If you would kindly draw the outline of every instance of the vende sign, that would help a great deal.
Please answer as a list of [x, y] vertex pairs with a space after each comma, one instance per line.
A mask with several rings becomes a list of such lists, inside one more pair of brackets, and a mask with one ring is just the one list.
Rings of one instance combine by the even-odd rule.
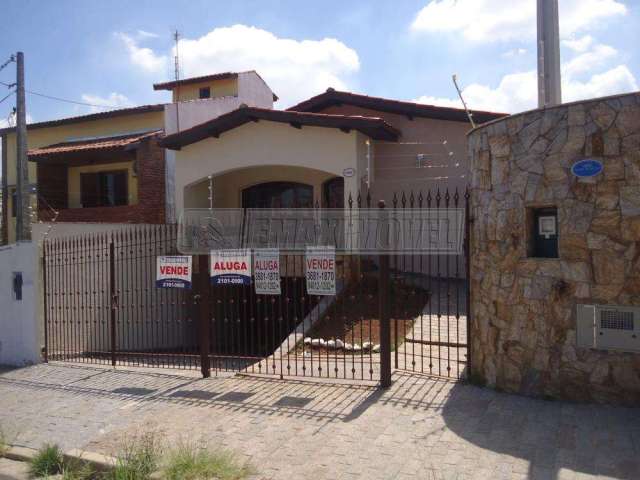
[[226, 250], [215, 250], [210, 252], [210, 265], [211, 283], [215, 285], [250, 285], [252, 272], [251, 251], [247, 249], [230, 249]]
[[156, 283], [156, 288], [175, 288], [190, 289], [192, 284], [191, 278], [192, 270], [192, 256], [157, 256]]
[[312, 295], [336, 295], [335, 255], [335, 247], [309, 247], [306, 249], [305, 262], [305, 273], [307, 289], [308, 293]]
[[280, 260], [279, 249], [258, 249], [254, 251], [254, 268], [255, 288], [256, 294], [277, 295], [281, 295]]

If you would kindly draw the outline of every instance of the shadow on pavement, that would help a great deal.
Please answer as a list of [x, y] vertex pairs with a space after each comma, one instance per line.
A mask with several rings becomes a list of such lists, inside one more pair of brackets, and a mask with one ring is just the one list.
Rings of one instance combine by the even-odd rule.
[[26, 392], [40, 390], [52, 395], [61, 394], [104, 400], [114, 399], [118, 407], [154, 412], [156, 407], [175, 406], [208, 408], [220, 412], [235, 412], [307, 419], [320, 422], [317, 427], [339, 422], [354, 422], [367, 413], [366, 423], [381, 414], [392, 422], [403, 439], [418, 438], [427, 455], [456, 463], [456, 452], [464, 452], [459, 461], [477, 461], [477, 474], [486, 469], [487, 478], [508, 478], [514, 473], [523, 478], [541, 478], [550, 479], [573, 478], [572, 472], [630, 480], [640, 478], [640, 409], [622, 408], [548, 401], [498, 393], [492, 390], [416, 374], [395, 372], [391, 389], [383, 390], [370, 386], [248, 376], [223, 377], [206, 379], [165, 373], [52, 364], [0, 372], [0, 387], [9, 386]]

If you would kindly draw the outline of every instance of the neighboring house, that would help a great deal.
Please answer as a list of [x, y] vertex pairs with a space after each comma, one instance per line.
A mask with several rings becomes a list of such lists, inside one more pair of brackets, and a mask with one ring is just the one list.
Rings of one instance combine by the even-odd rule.
[[[159, 137], [193, 125], [246, 105], [272, 109], [275, 96], [255, 71], [236, 73], [225, 73], [153, 85], [155, 90], [169, 90], [173, 92], [173, 103], [142, 106], [30, 124], [28, 128], [29, 182], [37, 186], [37, 194], [32, 195], [32, 206], [37, 209], [41, 220], [49, 221], [56, 217], [56, 222], [160, 223], [174, 221], [173, 196], [173, 152], [167, 152], [157, 144]], [[3, 186], [2, 235], [0, 243], [11, 243], [15, 241], [16, 128], [0, 129], [2, 141]]]
[[[458, 109], [417, 104], [330, 90], [284, 111], [255, 108], [242, 108], [165, 137], [160, 144], [176, 152], [175, 197], [177, 209], [209, 206], [209, 176], [213, 185], [213, 207], [289, 207], [321, 205], [327, 207], [341, 207], [360, 192], [363, 196], [370, 192], [373, 199], [391, 200], [395, 192], [417, 195], [429, 189], [454, 192], [456, 188], [463, 190], [469, 182], [469, 169], [466, 153], [466, 134], [470, 127], [466, 111]], [[474, 111], [474, 118], [479, 123], [499, 118], [505, 114]]]

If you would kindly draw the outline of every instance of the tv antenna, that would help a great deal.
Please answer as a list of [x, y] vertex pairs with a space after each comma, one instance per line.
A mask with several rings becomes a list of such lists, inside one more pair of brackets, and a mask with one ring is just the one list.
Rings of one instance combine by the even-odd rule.
[[462, 103], [467, 114], [469, 120], [472, 126], [472, 129], [476, 127], [475, 123], [473, 119], [473, 114], [469, 109], [463, 97], [462, 92], [458, 85], [457, 80], [457, 75], [453, 73], [452, 78], [453, 82], [458, 93], [458, 95]]

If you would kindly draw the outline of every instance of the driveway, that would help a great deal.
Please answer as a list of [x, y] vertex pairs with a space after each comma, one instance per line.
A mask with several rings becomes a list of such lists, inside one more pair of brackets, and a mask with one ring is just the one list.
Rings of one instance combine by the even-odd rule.
[[395, 373], [393, 387], [385, 392], [371, 387], [254, 377], [230, 376], [202, 379], [192, 372], [111, 369], [95, 366], [50, 364], [0, 372], [0, 424], [16, 444], [34, 447], [51, 440], [66, 448], [78, 448], [112, 454], [122, 436], [149, 430], [158, 431], [170, 443], [189, 438], [234, 449], [251, 459], [264, 479], [567, 479], [640, 478], [640, 410], [539, 400], [498, 393], [488, 389], [420, 376]]

